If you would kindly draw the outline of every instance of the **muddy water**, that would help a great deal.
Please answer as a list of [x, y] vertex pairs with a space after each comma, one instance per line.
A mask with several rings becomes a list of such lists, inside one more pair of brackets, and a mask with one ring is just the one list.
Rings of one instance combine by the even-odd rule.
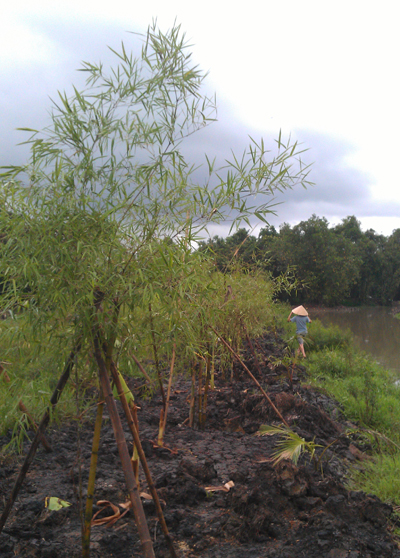
[[312, 312], [313, 316], [320, 319], [324, 325], [333, 324], [345, 329], [350, 329], [353, 335], [356, 346], [370, 355], [378, 362], [382, 365], [398, 372], [400, 377], [400, 320], [395, 318], [392, 314], [390, 308], [380, 307], [366, 307], [343, 312], [334, 311]]

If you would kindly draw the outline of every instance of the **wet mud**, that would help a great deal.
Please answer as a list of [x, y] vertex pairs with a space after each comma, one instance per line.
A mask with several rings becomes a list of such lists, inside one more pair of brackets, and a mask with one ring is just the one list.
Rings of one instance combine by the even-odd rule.
[[[261, 383], [284, 418], [299, 435], [320, 445], [319, 454], [335, 439], [316, 468], [305, 453], [297, 465], [287, 459], [274, 466], [270, 459], [276, 448], [276, 437], [254, 435], [261, 424], [280, 424], [273, 410], [253, 382], [239, 366], [235, 366], [233, 382], [216, 374], [216, 388], [208, 393], [207, 421], [204, 430], [188, 427], [190, 383], [183, 378], [174, 383], [169, 410], [164, 449], [156, 445], [161, 404], [161, 397], [144, 398], [138, 382], [129, 383], [136, 395], [141, 440], [178, 556], [188, 558], [400, 558], [400, 551], [392, 533], [394, 519], [391, 507], [374, 496], [348, 490], [346, 486], [346, 474], [350, 466], [361, 467], [367, 457], [366, 448], [342, 435], [349, 425], [336, 401], [308, 386], [304, 366], [296, 367], [290, 383], [286, 369], [272, 368], [268, 357], [281, 355], [282, 346], [272, 337], [266, 337], [257, 343], [260, 375], [249, 350], [245, 356], [246, 364]], [[93, 431], [93, 419], [79, 425], [74, 422], [46, 431], [54, 452], [48, 454], [40, 447], [0, 538], [0, 558], [73, 558], [81, 556], [81, 525], [79, 511], [80, 484], [87, 487]], [[122, 470], [110, 421], [106, 412], [102, 430], [94, 501], [107, 500], [117, 505], [128, 501]], [[91, 557], [142, 557], [139, 539], [132, 512], [130, 511], [111, 526], [92, 526]], [[13, 486], [22, 458], [3, 457], [0, 464], [0, 513]], [[157, 558], [170, 556], [151, 500], [142, 499]], [[70, 502], [71, 506], [58, 511], [50, 511], [45, 508], [45, 497], [54, 496]], [[94, 507], [100, 517], [112, 514], [111, 508]], [[228, 491], [212, 490], [230, 481], [235, 484]], [[149, 493], [144, 475], [141, 470], [141, 490]], [[128, 444], [132, 448], [130, 431], [124, 427]], [[8, 441], [7, 436], [0, 440], [2, 445]]]

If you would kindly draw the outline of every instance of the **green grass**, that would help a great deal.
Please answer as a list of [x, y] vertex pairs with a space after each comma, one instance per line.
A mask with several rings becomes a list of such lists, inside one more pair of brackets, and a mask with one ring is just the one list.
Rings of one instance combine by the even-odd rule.
[[321, 321], [317, 319], [312, 321], [312, 323], [308, 325], [308, 335], [306, 338], [308, 352], [311, 353], [317, 352], [328, 349], [343, 350], [349, 349], [352, 344], [352, 338], [350, 330], [344, 330], [337, 326], [332, 326], [328, 328], [322, 325]]
[[[308, 379], [315, 387], [323, 389], [341, 404], [347, 417], [359, 426], [377, 431], [392, 440], [395, 444], [400, 445], [400, 387], [395, 383], [396, 379], [391, 372], [383, 368], [366, 355], [358, 351], [353, 347], [350, 334], [335, 327], [325, 327], [317, 321], [311, 324], [310, 333], [306, 350], [308, 354], [307, 365]], [[363, 465], [362, 470], [354, 469], [348, 482], [352, 488], [375, 494], [383, 501], [400, 505], [400, 482], [399, 478], [400, 458], [400, 450], [396, 450], [394, 445], [380, 444], [373, 444], [372, 460]]]
[[395, 384], [392, 374], [364, 355], [349, 349], [344, 350], [340, 349], [334, 350], [326, 348], [318, 352], [311, 352], [307, 365], [309, 375], [315, 385], [326, 390], [343, 405], [346, 415], [351, 419], [358, 422], [362, 426], [378, 430], [400, 442], [400, 388]]
[[355, 489], [362, 490], [367, 493], [371, 493], [375, 494], [383, 501], [390, 504], [395, 504], [399, 505], [400, 501], [400, 478], [399, 474], [400, 466], [400, 452], [393, 456], [385, 455], [375, 456], [373, 461], [365, 463], [362, 470], [354, 470], [352, 474], [352, 480], [351, 484]]

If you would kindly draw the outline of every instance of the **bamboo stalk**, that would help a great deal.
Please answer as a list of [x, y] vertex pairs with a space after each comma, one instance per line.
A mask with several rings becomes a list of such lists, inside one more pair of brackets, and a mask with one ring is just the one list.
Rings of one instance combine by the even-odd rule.
[[244, 324], [241, 325], [243, 325], [246, 336], [246, 338], [252, 353], [254, 358], [254, 362], [258, 372], [260, 375], [260, 377], [262, 377], [262, 373], [260, 368], [259, 365], [255, 351], [252, 343], [248, 334], [247, 329]]
[[172, 356], [168, 382], [167, 397], [165, 403], [165, 409], [161, 409], [160, 418], [160, 425], [158, 431], [158, 438], [157, 442], [159, 446], [164, 446], [164, 436], [165, 430], [167, 426], [167, 419], [169, 404], [169, 399], [171, 396], [172, 377], [174, 372], [175, 358], [175, 352], [176, 346], [174, 342], [174, 346], [172, 350]]
[[[34, 420], [28, 411], [21, 399], [18, 404], [18, 407], [21, 412], [25, 415], [28, 422], [28, 423], [34, 432], [36, 433], [38, 429], [38, 427]], [[51, 447], [43, 433], [41, 433], [40, 436], [40, 441], [42, 444], [46, 452], [48, 453], [52, 452], [52, 447]]]
[[111, 421], [124, 474], [126, 485], [132, 505], [133, 511], [141, 542], [143, 554], [145, 558], [155, 558], [153, 547], [141, 500], [139, 494], [135, 477], [133, 472], [129, 454], [121, 422], [113, 395], [105, 362], [103, 358], [101, 347], [99, 330], [94, 330], [94, 353], [99, 371], [99, 377]]
[[157, 346], [156, 344], [154, 328], [151, 304], [149, 302], [149, 308], [150, 326], [151, 330], [152, 342], [154, 356], [157, 375], [160, 387], [161, 394], [163, 403], [163, 409], [165, 414], [166, 400], [165, 393], [162, 381], [158, 356]]
[[210, 382], [211, 372], [210, 374], [211, 362], [211, 356], [212, 355], [208, 354], [206, 364], [206, 376], [204, 392], [203, 403], [202, 407], [201, 428], [203, 429], [205, 428], [206, 416], [207, 403], [208, 393]]
[[27, 473], [36, 453], [40, 441], [40, 437], [45, 430], [49, 422], [50, 418], [51, 409], [55, 407], [59, 400], [63, 390], [68, 380], [74, 364], [76, 356], [79, 352], [81, 348], [81, 340], [79, 340], [71, 352], [68, 358], [62, 374], [50, 399], [50, 405], [46, 410], [39, 425], [27, 455], [21, 468], [18, 476], [16, 480], [11, 494], [6, 504], [0, 519], [0, 534], [4, 526]]
[[95, 424], [92, 446], [92, 450], [89, 475], [84, 522], [82, 538], [82, 558], [89, 558], [90, 554], [90, 544], [91, 522], [93, 511], [93, 503], [95, 482], [99, 447], [104, 404], [104, 398], [102, 393], [100, 393], [100, 399], [98, 403]]
[[153, 385], [153, 382], [137, 358], [133, 353], [129, 353], [129, 354], [133, 359], [137, 365], [139, 369], [147, 381], [150, 385]]
[[213, 341], [212, 348], [211, 368], [210, 377], [210, 386], [213, 391], [215, 388], [215, 345]]
[[174, 343], [173, 347], [172, 360], [171, 358], [170, 372], [168, 385], [166, 403], [163, 426], [163, 431], [165, 432], [166, 427], [167, 417], [169, 405], [171, 391], [173, 374], [174, 369], [175, 359], [176, 344]]
[[169, 377], [167, 393], [165, 408], [161, 409], [160, 415], [159, 430], [157, 443], [161, 448], [163, 445], [163, 439], [166, 427], [168, 410], [169, 406], [170, 394], [172, 384], [172, 380], [175, 358], [175, 350], [176, 346], [174, 343]]
[[272, 401], [268, 395], [257, 380], [228, 343], [224, 340], [220, 334], [210, 325], [210, 327], [232, 354], [238, 361], [246, 371], [253, 380], [258, 387], [273, 409], [281, 421], [288, 427], [289, 427], [288, 423], [285, 420]]
[[135, 444], [133, 444], [133, 450], [131, 460], [132, 468], [138, 488], [138, 491], [140, 491], [139, 467], [140, 460], [139, 458], [139, 454], [137, 448]]
[[164, 408], [161, 408], [160, 414], [159, 425], [157, 441], [157, 445], [160, 447], [164, 446], [163, 445], [164, 425]]
[[199, 359], [199, 364], [198, 385], [198, 424], [199, 428], [201, 425], [202, 405], [202, 399], [203, 401], [202, 392], [202, 385], [203, 367], [203, 363], [202, 359]]
[[147, 462], [141, 443], [137, 426], [137, 423], [132, 415], [131, 409], [128, 404], [126, 398], [115, 364], [112, 362], [111, 369], [112, 376], [128, 422], [128, 425], [131, 431], [136, 449], [137, 449], [139, 456], [155, 506], [157, 515], [172, 558], [176, 558], [176, 554], [171, 537], [168, 530], [157, 493]]
[[194, 424], [195, 402], [195, 387], [196, 381], [195, 372], [194, 359], [192, 362], [192, 368], [191, 389], [191, 397], [190, 401], [189, 418], [189, 427], [193, 428]]

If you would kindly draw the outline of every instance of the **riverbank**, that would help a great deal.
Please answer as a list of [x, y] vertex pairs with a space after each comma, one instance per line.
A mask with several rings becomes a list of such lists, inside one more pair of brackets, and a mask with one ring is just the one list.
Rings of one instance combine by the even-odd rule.
[[[400, 552], [392, 533], [392, 508], [374, 496], [348, 490], [345, 481], [349, 467], [363, 467], [368, 458], [360, 441], [345, 434], [352, 426], [337, 401], [309, 384], [305, 367], [298, 362], [289, 372], [284, 363], [285, 344], [272, 334], [257, 341], [258, 367], [248, 347], [244, 355], [246, 364], [268, 392], [270, 398], [293, 430], [304, 439], [320, 445], [317, 455], [331, 444], [324, 454], [321, 468], [315, 469], [307, 454], [302, 455], [297, 465], [287, 459], [274, 468], [271, 458], [276, 450], [276, 440], [272, 437], [254, 436], [261, 424], [280, 423], [268, 402], [239, 365], [235, 365], [233, 382], [217, 374], [215, 390], [209, 392], [206, 430], [197, 430], [187, 427], [189, 383], [182, 378], [174, 384], [165, 439], [166, 448], [158, 448], [155, 442], [161, 405], [160, 397], [145, 399], [137, 381], [129, 382], [140, 408], [139, 417], [141, 438], [156, 487], [163, 502], [165, 517], [179, 555], [183, 558], [242, 558], [250, 556], [272, 558], [367, 558], [400, 558]], [[55, 450], [49, 455], [40, 449], [0, 540], [1, 557], [72, 558], [80, 556], [79, 483], [79, 462], [84, 487], [87, 481], [93, 425], [91, 420], [80, 426], [80, 441], [78, 445], [76, 424], [71, 423], [49, 431], [49, 440]], [[107, 500], [117, 505], [126, 501], [124, 482], [110, 422], [106, 417], [102, 430], [95, 500]], [[129, 512], [111, 527], [97, 526], [92, 529], [93, 556], [126, 558], [141, 555], [137, 532]], [[143, 499], [157, 558], [168, 556], [151, 500]], [[0, 478], [1, 504], [9, 493], [21, 459], [2, 458]], [[71, 507], [51, 512], [44, 508], [44, 499], [48, 496], [56, 496], [71, 502]], [[221, 487], [230, 480], [235, 484], [227, 491], [210, 489]], [[142, 490], [147, 491], [146, 482], [141, 475]], [[101, 514], [109, 515], [110, 507]]]

